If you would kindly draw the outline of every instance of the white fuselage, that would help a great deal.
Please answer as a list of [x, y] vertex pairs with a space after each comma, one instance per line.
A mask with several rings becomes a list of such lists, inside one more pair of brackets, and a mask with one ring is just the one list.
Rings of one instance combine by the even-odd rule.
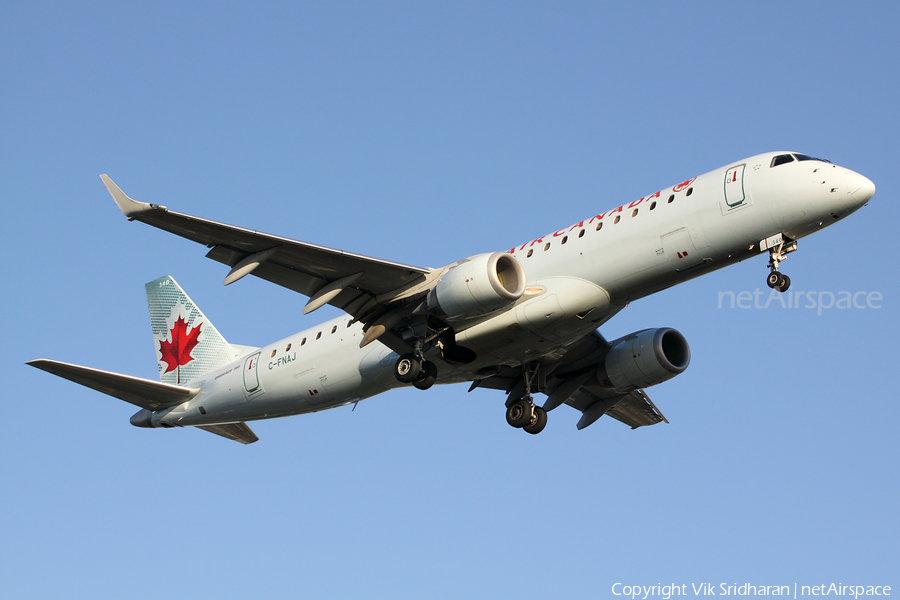
[[[508, 250], [523, 265], [527, 278], [527, 293], [507, 311], [455, 327], [457, 343], [476, 351], [477, 361], [460, 368], [441, 362], [434, 349], [428, 358], [438, 364], [441, 384], [475, 379], [480, 368], [497, 365], [518, 365], [556, 352], [598, 328], [629, 302], [760, 253], [760, 241], [780, 233], [797, 240], [845, 217], [866, 203], [874, 191], [871, 181], [852, 171], [823, 161], [805, 160], [772, 166], [773, 158], [787, 153], [767, 153], [743, 160], [606, 211]], [[361, 349], [362, 325], [345, 316], [290, 336], [187, 384], [202, 391], [183, 405], [153, 414], [153, 425], [185, 426], [253, 420], [313, 412], [351, 403], [403, 385], [392, 376], [397, 355], [377, 341]]]

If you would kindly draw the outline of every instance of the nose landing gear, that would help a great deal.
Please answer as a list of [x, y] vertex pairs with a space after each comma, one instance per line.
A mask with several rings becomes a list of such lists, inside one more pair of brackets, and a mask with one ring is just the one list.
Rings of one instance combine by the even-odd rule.
[[787, 275], [783, 274], [776, 270], [772, 270], [767, 278], [767, 285], [773, 289], [778, 289], [779, 292], [783, 293], [787, 291], [790, 285], [791, 281]]
[[779, 271], [779, 264], [785, 259], [787, 254], [797, 249], [797, 241], [789, 241], [780, 234], [761, 242], [762, 245], [771, 242], [776, 242], [769, 249], [770, 258], [768, 264], [770, 271], [766, 281], [769, 288], [776, 289], [782, 293], [786, 292], [790, 287], [791, 281], [789, 277]]

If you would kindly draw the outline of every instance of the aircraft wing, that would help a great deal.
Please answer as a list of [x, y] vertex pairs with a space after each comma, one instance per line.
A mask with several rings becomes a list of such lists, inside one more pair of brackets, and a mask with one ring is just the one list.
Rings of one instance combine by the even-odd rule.
[[312, 298], [304, 312], [310, 312], [327, 302], [362, 320], [399, 298], [425, 281], [432, 270], [359, 255], [225, 224], [171, 211], [162, 206], [135, 201], [124, 194], [107, 175], [100, 176], [119, 208], [129, 220], [137, 220], [212, 248], [206, 256], [233, 268], [225, 280], [226, 286], [249, 273]]
[[38, 359], [27, 362], [26, 364], [125, 401], [151, 411], [158, 410], [181, 404], [199, 393], [199, 389], [183, 387], [145, 379], [95, 369], [46, 359]]
[[[583, 413], [576, 426], [580, 430], [592, 424], [605, 414], [633, 428], [650, 425], [664, 421], [668, 422], [642, 389], [623, 394], [598, 385], [594, 376], [610, 345], [597, 330], [568, 347], [556, 362], [549, 365], [550, 371], [546, 376], [548, 397], [544, 405], [545, 410], [552, 410], [564, 403]], [[521, 380], [521, 369], [506, 368], [496, 375], [474, 383], [470, 390], [479, 387], [503, 390], [509, 394]]]

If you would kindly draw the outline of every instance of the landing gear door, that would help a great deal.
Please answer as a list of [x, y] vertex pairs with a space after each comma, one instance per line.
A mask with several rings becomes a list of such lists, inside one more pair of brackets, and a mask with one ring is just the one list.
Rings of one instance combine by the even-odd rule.
[[724, 183], [725, 206], [722, 208], [725, 212], [743, 205], [746, 200], [743, 178], [744, 180], [745, 163], [734, 167], [727, 170]]
[[244, 385], [248, 398], [262, 392], [258, 376], [258, 366], [260, 355], [259, 351], [245, 359], [243, 370], [243, 379]]

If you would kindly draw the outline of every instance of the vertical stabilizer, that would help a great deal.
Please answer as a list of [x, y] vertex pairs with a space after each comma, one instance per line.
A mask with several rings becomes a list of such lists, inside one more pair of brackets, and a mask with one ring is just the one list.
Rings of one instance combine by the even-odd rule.
[[165, 276], [145, 284], [155, 348], [161, 382], [182, 385], [210, 371], [233, 361], [240, 353], [239, 349], [231, 346], [187, 295], [171, 276]]

